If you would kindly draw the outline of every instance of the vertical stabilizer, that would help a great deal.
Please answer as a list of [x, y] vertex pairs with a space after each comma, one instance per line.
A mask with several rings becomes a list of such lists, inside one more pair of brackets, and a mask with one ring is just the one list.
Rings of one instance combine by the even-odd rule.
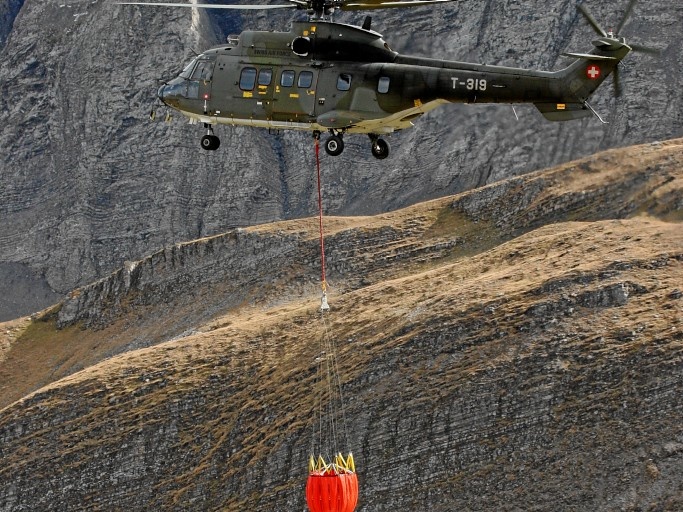
[[620, 60], [631, 50], [626, 45], [623, 51], [617, 56], [604, 55], [597, 53], [580, 54], [576, 53], [568, 53], [563, 55], [577, 59], [576, 61], [563, 70], [557, 72], [557, 80], [559, 84], [560, 93], [556, 102], [551, 102], [534, 103], [545, 118], [551, 121], [563, 121], [577, 119], [593, 115], [592, 111], [585, 102], [590, 96], [617, 67]]
[[543, 102], [534, 104], [547, 119], [557, 121], [575, 119], [593, 114], [597, 115], [586, 101], [610, 74], [614, 75], [613, 80], [616, 97], [621, 94], [618, 63], [632, 51], [655, 54], [659, 54], [658, 50], [639, 45], [628, 45], [624, 37], [619, 35], [633, 12], [637, 0], [630, 0], [625, 12], [615, 31], [605, 31], [590, 13], [584, 3], [578, 6], [579, 11], [598, 36], [592, 43], [594, 47], [590, 53], [567, 53], [563, 55], [577, 59], [569, 67], [556, 73], [556, 82], [558, 86], [558, 94], [556, 103]]

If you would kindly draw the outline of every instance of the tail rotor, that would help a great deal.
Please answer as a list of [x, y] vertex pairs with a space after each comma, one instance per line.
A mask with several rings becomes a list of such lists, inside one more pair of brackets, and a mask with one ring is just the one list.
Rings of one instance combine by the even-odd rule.
[[[637, 44], [627, 44], [625, 38], [620, 36], [622, 30], [625, 26], [633, 13], [637, 0], [630, 0], [625, 12], [618, 24], [615, 32], [607, 32], [590, 13], [587, 7], [582, 4], [577, 7], [579, 11], [594, 30], [599, 37], [593, 41], [593, 45], [597, 48], [606, 52], [617, 51], [624, 48], [634, 52], [654, 55], [658, 55], [662, 52], [657, 49]], [[622, 95], [622, 89], [618, 63], [613, 72], [614, 95], [618, 98]]]

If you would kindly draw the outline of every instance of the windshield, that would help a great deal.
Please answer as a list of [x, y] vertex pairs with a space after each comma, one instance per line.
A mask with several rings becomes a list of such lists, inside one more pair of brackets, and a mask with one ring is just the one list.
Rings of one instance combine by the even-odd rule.
[[183, 70], [180, 74], [179, 76], [184, 78], [189, 79], [189, 78], [194, 67], [197, 61], [197, 58], [194, 58]]
[[214, 62], [213, 60], [208, 60], [204, 59], [199, 61], [192, 74], [192, 80], [196, 80], [211, 81], [212, 73]]

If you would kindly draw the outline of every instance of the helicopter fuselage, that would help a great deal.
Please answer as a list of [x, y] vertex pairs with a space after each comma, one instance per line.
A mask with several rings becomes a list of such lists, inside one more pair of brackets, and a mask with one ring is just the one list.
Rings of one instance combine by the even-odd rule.
[[286, 129], [329, 131], [334, 135], [346, 133], [367, 133], [373, 138], [412, 126], [414, 120], [440, 105], [448, 103], [534, 103], [548, 120], [567, 120], [592, 115], [585, 101], [630, 50], [625, 44], [615, 56], [596, 48], [589, 54], [581, 54], [568, 68], [553, 72], [404, 56], [392, 50], [377, 32], [352, 25], [321, 21], [294, 22], [289, 32], [245, 31], [225, 45], [205, 52], [193, 60], [180, 75], [160, 88], [158, 93], [163, 102], [179, 111], [193, 122], [200, 122], [209, 127], [220, 124]]

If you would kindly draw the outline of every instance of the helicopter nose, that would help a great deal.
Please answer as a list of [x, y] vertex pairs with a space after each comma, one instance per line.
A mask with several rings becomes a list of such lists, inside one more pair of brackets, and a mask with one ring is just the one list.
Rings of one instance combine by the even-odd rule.
[[165, 84], [158, 89], [157, 95], [160, 100], [164, 103], [165, 103], [164, 98], [168, 95], [167, 90], [168, 86]]

